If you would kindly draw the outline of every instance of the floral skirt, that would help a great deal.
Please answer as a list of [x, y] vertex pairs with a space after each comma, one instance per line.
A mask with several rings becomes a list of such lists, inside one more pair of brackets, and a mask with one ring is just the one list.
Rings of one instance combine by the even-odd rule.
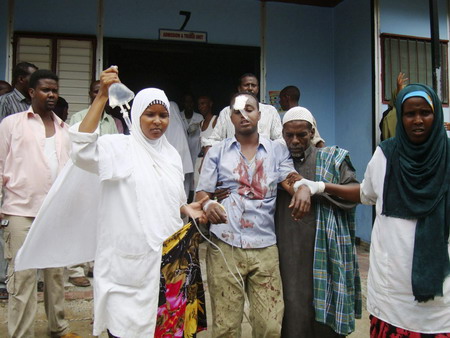
[[160, 289], [158, 313], [155, 333], [155, 337], [181, 337], [190, 338], [195, 337], [196, 333], [206, 329], [207, 324], [206, 319], [205, 297], [202, 280], [198, 250], [201, 236], [197, 229], [192, 223], [188, 223], [181, 229], [164, 242], [161, 270]]
[[370, 338], [407, 338], [405, 337], [414, 338], [445, 338], [450, 337], [450, 333], [444, 333], [428, 334], [415, 332], [402, 329], [385, 322], [378, 318], [374, 316], [370, 315]]

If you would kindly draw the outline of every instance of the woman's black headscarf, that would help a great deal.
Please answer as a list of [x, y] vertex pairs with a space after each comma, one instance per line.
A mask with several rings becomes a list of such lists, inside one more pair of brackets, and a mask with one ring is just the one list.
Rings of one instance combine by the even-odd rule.
[[[434, 90], [423, 84], [410, 84], [398, 93], [396, 102], [397, 118], [396, 137], [383, 141], [380, 146], [387, 159], [387, 166], [384, 184], [382, 213], [387, 216], [408, 219], [417, 218], [412, 271], [412, 287], [415, 298], [421, 303], [443, 295], [443, 283], [450, 271], [450, 267], [448, 251], [448, 241], [450, 222], [450, 195], [449, 191], [450, 177], [450, 143], [443, 126], [443, 116], [442, 105]], [[431, 132], [428, 139], [422, 144], [415, 144], [411, 143], [406, 133], [402, 122], [403, 102], [406, 95], [417, 91], [424, 92], [432, 99], [434, 115], [434, 119]]]

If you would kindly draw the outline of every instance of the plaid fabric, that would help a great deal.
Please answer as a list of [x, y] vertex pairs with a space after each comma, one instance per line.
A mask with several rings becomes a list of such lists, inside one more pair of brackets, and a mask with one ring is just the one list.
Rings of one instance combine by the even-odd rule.
[[[315, 319], [319, 322], [329, 325], [339, 334], [347, 335], [355, 330], [355, 318], [361, 318], [361, 310], [362, 306], [360, 278], [356, 255], [355, 238], [355, 208], [349, 211], [343, 210], [331, 204], [325, 203], [319, 203], [315, 206], [317, 227], [316, 234], [314, 264], [313, 268]], [[320, 149], [317, 153], [316, 160], [316, 176], [314, 180], [340, 184], [340, 167], [344, 160], [352, 167], [347, 151], [334, 146]]]

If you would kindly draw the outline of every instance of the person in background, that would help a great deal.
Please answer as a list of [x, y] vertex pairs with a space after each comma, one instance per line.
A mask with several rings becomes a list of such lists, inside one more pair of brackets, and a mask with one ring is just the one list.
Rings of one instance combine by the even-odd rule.
[[208, 138], [212, 133], [215, 126], [217, 122], [217, 116], [213, 114], [212, 108], [213, 106], [213, 101], [209, 95], [203, 95], [198, 98], [198, 107], [199, 111], [203, 117], [203, 120], [200, 125], [201, 129], [200, 135], [201, 139], [202, 148], [202, 152], [204, 151], [203, 144], [204, 140]]
[[170, 100], [170, 123], [165, 134], [168, 141], [177, 151], [181, 157], [183, 169], [184, 177], [184, 184], [186, 196], [189, 196], [190, 187], [190, 183], [189, 179], [194, 171], [194, 169], [188, 143], [187, 133], [184, 122], [182, 121], [179, 108], [176, 102]]
[[[103, 109], [103, 113], [101, 119], [99, 123], [99, 135], [112, 134], [117, 134], [118, 132], [116, 125], [115, 118], [107, 112], [112, 108], [106, 103]], [[87, 108], [73, 114], [68, 125], [72, 126], [76, 123], [81, 122], [86, 115], [90, 107]], [[99, 91], [100, 85], [100, 81], [96, 80], [91, 83], [89, 91], [89, 96], [91, 104], [97, 95]]]
[[[294, 107], [299, 106], [300, 95], [300, 91], [297, 86], [287, 86], [280, 91], [279, 99], [280, 105], [285, 112]], [[312, 140], [313, 145], [319, 148], [325, 147], [325, 141], [321, 137], [318, 130], [316, 121], [313, 116], [313, 127], [315, 131], [314, 136]]]
[[[259, 103], [261, 114], [261, 118], [258, 127], [258, 133], [272, 140], [281, 139], [282, 137], [282, 129], [280, 117], [275, 107], [263, 103]], [[213, 131], [209, 137], [202, 140], [202, 144], [205, 148], [206, 151], [211, 146], [218, 143], [224, 139], [233, 137], [235, 133], [235, 127], [231, 121], [230, 106], [226, 106], [220, 113]], [[256, 76], [250, 73], [245, 73], [238, 80], [237, 92], [249, 92], [258, 97], [259, 89], [259, 82]]]
[[199, 154], [196, 160], [194, 171], [194, 185], [196, 186], [198, 183], [199, 174], [204, 155], [206, 153], [206, 149], [203, 145], [204, 140], [208, 138], [212, 133], [215, 126], [217, 122], [217, 116], [213, 114], [212, 108], [213, 106], [213, 101], [209, 95], [203, 95], [198, 98], [198, 108], [204, 120], [200, 123], [200, 137], [201, 149]]
[[31, 74], [38, 69], [35, 65], [27, 62], [20, 62], [13, 68], [12, 81], [12, 85], [14, 88], [12, 92], [5, 94], [0, 97], [0, 121], [7, 116], [13, 114], [27, 110], [32, 102], [29, 93], [29, 82]]
[[[200, 136], [200, 125], [203, 120], [202, 115], [194, 111], [195, 100], [192, 94], [185, 94], [183, 97], [183, 109], [181, 112], [181, 117], [184, 123], [187, 134], [190, 153], [193, 167], [195, 167], [195, 164], [201, 149]], [[186, 175], [186, 183], [189, 184], [189, 193], [188, 200], [192, 200], [195, 188], [194, 183], [194, 173]]]
[[1, 96], [10, 92], [13, 91], [13, 87], [7, 82], [3, 80], [0, 80], [0, 96]]
[[398, 93], [406, 86], [408, 80], [403, 72], [399, 72], [397, 79], [397, 85], [395, 90], [393, 90], [391, 100], [389, 101], [388, 108], [383, 114], [382, 118], [379, 125], [381, 131], [380, 140], [382, 141], [395, 136], [396, 127], [397, 123], [397, 115], [395, 105], [396, 98]]
[[[29, 81], [31, 105], [26, 111], [8, 116], [0, 124], [0, 170], [3, 194], [0, 218], [9, 222], [8, 226], [4, 228], [5, 247], [4, 254], [8, 262], [7, 287], [9, 293], [8, 306], [8, 333], [10, 337], [34, 337], [34, 325], [37, 309], [37, 269], [30, 269], [22, 271], [15, 271], [15, 259], [50, 188], [69, 158], [70, 142], [66, 124], [52, 112], [58, 99], [58, 78], [53, 72], [46, 70], [38, 70], [32, 74]], [[80, 336], [69, 332], [69, 324], [64, 318], [64, 291], [63, 268], [49, 268], [43, 270], [44, 280], [44, 299], [48, 322], [48, 329], [53, 337], [75, 338]], [[49, 241], [45, 245], [50, 246], [54, 243]]]
[[69, 107], [68, 103], [63, 97], [59, 96], [55, 107], [54, 109], [54, 113], [63, 121], [65, 122], [67, 120], [68, 116], [68, 111]]
[[441, 102], [432, 88], [422, 84], [410, 84], [398, 93], [396, 101], [397, 123], [395, 136], [380, 143], [368, 165], [361, 185], [337, 185], [328, 183], [305, 181], [312, 193], [324, 191], [348, 200], [376, 206], [376, 215], [371, 236], [370, 263], [367, 288], [367, 309], [370, 314], [370, 336], [374, 338], [383, 337], [450, 337], [450, 266], [449, 253], [450, 203], [450, 141], [443, 127], [443, 112]]

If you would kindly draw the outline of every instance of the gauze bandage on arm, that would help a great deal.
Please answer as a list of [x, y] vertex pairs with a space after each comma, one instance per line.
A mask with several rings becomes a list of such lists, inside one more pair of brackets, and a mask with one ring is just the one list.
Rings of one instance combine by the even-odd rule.
[[300, 186], [304, 185], [308, 186], [311, 192], [311, 195], [314, 195], [318, 193], [323, 193], [325, 189], [325, 183], [321, 181], [314, 181], [308, 180], [304, 178], [300, 180], [295, 182], [293, 186], [294, 191], [296, 192]]

